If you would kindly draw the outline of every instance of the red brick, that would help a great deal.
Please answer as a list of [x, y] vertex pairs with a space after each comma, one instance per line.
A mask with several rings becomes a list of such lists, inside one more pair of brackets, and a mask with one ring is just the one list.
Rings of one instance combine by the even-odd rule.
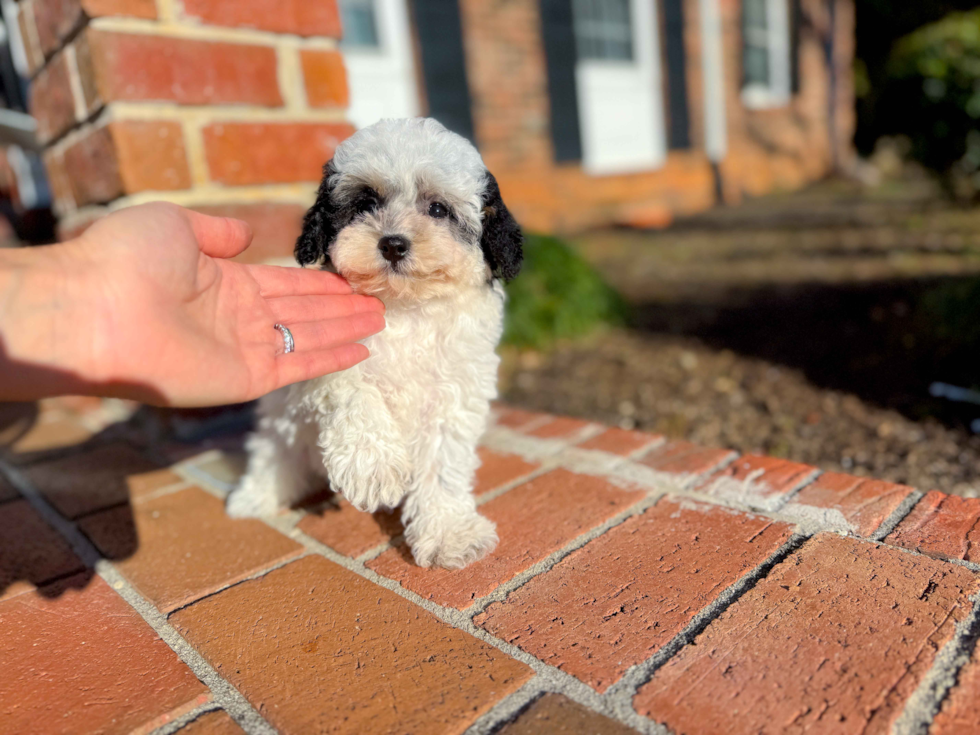
[[110, 202], [123, 194], [124, 189], [112, 136], [108, 126], [104, 126], [90, 132], [72, 145], [64, 153], [65, 169], [68, 175], [73, 197], [77, 206]]
[[185, 13], [192, 18], [197, 18], [209, 24], [237, 27], [247, 27], [279, 33], [289, 33], [304, 36], [327, 36], [340, 38], [341, 26], [336, 0], [320, 0], [313, 2], [306, 0], [252, 0], [245, 2], [238, 0], [184, 0]]
[[337, 145], [353, 132], [353, 127], [344, 123], [236, 123], [227, 122], [211, 124], [203, 129], [205, 149], [212, 180], [226, 185], [240, 185], [308, 181], [313, 182], [321, 180], [323, 164], [331, 158]]
[[792, 527], [763, 517], [685, 501], [664, 499], [642, 515], [630, 519], [565, 558], [552, 569], [511, 594], [504, 603], [494, 603], [473, 621], [494, 635], [604, 692], [631, 666], [643, 662], [679, 633], [693, 617], [728, 587], [775, 552], [791, 535]]
[[970, 612], [969, 596], [980, 589], [977, 577], [967, 569], [849, 538], [822, 533], [774, 569], [658, 671], [633, 700], [639, 712], [654, 718], [676, 733], [701, 732], [751, 733], [781, 731], [844, 733], [887, 733], [933, 662], [937, 652], [954, 634], [955, 626]]
[[704, 492], [720, 498], [769, 506], [786, 497], [817, 474], [816, 468], [807, 465], [770, 457], [757, 455], [745, 455], [737, 459], [728, 467], [705, 480], [698, 488]]
[[165, 613], [302, 552], [302, 547], [258, 520], [232, 520], [225, 514], [222, 502], [199, 488], [193, 487], [142, 502], [132, 508], [123, 507], [90, 516], [80, 521], [80, 527], [102, 553], [113, 558], [120, 558], [136, 539], [138, 543], [135, 553], [115, 565], [142, 594]]
[[367, 565], [383, 575], [397, 580], [405, 587], [440, 604], [463, 609], [583, 534], [611, 518], [643, 498], [643, 493], [615, 487], [602, 478], [574, 474], [565, 470], [553, 470], [481, 506], [480, 513], [497, 523], [499, 544], [491, 555], [461, 570], [427, 569], [416, 566], [407, 547], [389, 550]]
[[705, 474], [715, 469], [736, 455], [730, 450], [700, 447], [685, 441], [675, 441], [656, 448], [638, 461], [660, 472], [688, 475], [696, 475]]
[[82, 7], [89, 17], [113, 16], [127, 16], [148, 19], [157, 19], [157, 10], [155, 0], [81, 0]]
[[60, 153], [56, 153], [54, 149], [50, 149], [41, 154], [50, 187], [57, 206], [64, 211], [68, 211], [75, 207], [70, 181], [65, 166], [63, 157]]
[[644, 448], [663, 441], [663, 437], [659, 435], [633, 431], [629, 431], [617, 428], [610, 428], [602, 433], [576, 446], [580, 448], [589, 450], [605, 452], [622, 456], [629, 455]]
[[26, 500], [18, 500], [0, 505], [0, 599], [29, 590], [82, 570], [83, 563], [72, 551], [66, 541], [37, 514]]
[[278, 86], [276, 53], [272, 47], [243, 44], [203, 41], [145, 34], [130, 34], [89, 29], [87, 35], [99, 94], [104, 101], [170, 101], [187, 105], [209, 105], [239, 103], [279, 107], [283, 102]]
[[502, 406], [495, 420], [496, 425], [516, 430], [520, 430], [531, 424], [549, 416], [550, 415], [546, 414]]
[[75, 104], [70, 82], [66, 55], [62, 54], [57, 57], [43, 70], [39, 74], [30, 87], [30, 95], [29, 106], [32, 114], [37, 120], [38, 139], [41, 143], [46, 143], [61, 136], [75, 124]]
[[541, 426], [526, 433], [530, 436], [545, 439], [563, 439], [571, 437], [592, 424], [587, 421], [565, 417], [557, 417]]
[[532, 670], [467, 634], [446, 625], [422, 608], [320, 557], [310, 556], [173, 613], [169, 622], [282, 733], [461, 733], [479, 716], [530, 678]]
[[399, 512], [389, 513], [382, 511], [370, 514], [358, 510], [341, 497], [336, 496], [331, 504], [315, 513], [305, 516], [298, 525], [301, 530], [322, 543], [340, 553], [352, 557], [356, 557], [400, 535], [403, 531]]
[[311, 107], [319, 108], [328, 107], [347, 107], [349, 100], [347, 77], [342, 55], [338, 52], [309, 49], [301, 49], [300, 54], [308, 102]]
[[540, 735], [544, 733], [572, 735], [633, 735], [636, 731], [622, 724], [590, 710], [560, 694], [544, 694], [514, 720], [498, 731], [500, 735]]
[[945, 495], [937, 491], [931, 491], [917, 504], [909, 514], [887, 538], [885, 542], [916, 550], [934, 557], [948, 559], [959, 559], [972, 562], [980, 561], [980, 499]]
[[[158, 470], [158, 466], [146, 459], [132, 448], [123, 444], [113, 444], [94, 449], [87, 452], [32, 465], [23, 470], [29, 481], [64, 515], [73, 519], [92, 512], [127, 502], [134, 490], [129, 487], [128, 477]], [[153, 484], [136, 480], [135, 495], [140, 491], [151, 492], [158, 488]]]
[[44, 54], [49, 56], [61, 46], [63, 40], [82, 24], [84, 17], [79, 0], [33, 0], [34, 10], [34, 16], [39, 41]]
[[245, 732], [225, 711], [212, 711], [199, 717], [178, 731], [179, 735], [237, 735]]
[[44, 589], [53, 599], [45, 599], [36, 593], [20, 595], [0, 603], [0, 671], [0, 730], [11, 733], [148, 732], [208, 701], [208, 690], [137, 613], [97, 576], [83, 591]]
[[191, 188], [191, 178], [181, 125], [177, 122], [124, 120], [110, 123], [109, 128], [115, 147], [124, 193], [129, 194], [147, 190], [169, 191]]
[[911, 487], [883, 481], [873, 480], [837, 473], [824, 473], [800, 492], [793, 500], [795, 504], [837, 510], [858, 535], [867, 537], [873, 534], [881, 525], [913, 491]]
[[535, 471], [541, 466], [537, 463], [528, 462], [516, 455], [499, 453], [480, 446], [478, 453], [482, 464], [476, 472], [474, 494], [479, 496], [497, 489]]
[[929, 735], [963, 735], [980, 731], [980, 646], [974, 650], [973, 657], [959, 673], [956, 686], [951, 690], [943, 704], [941, 710], [936, 716], [929, 731]]
[[302, 220], [306, 210], [306, 206], [289, 204], [258, 203], [252, 204], [206, 205], [192, 207], [197, 211], [210, 215], [232, 217], [245, 221], [250, 225], [253, 235], [252, 243], [244, 253], [235, 259], [240, 262], [256, 263], [273, 258], [292, 258], [295, 243], [302, 230]]
[[96, 69], [92, 53], [91, 34], [83, 33], [74, 40], [72, 45], [75, 52], [75, 61], [78, 71], [83, 103], [87, 117], [92, 115], [103, 106], [105, 101], [100, 93]]

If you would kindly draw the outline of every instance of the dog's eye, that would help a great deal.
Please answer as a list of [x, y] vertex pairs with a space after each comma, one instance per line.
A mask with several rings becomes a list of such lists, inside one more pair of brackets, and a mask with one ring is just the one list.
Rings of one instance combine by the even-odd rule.
[[357, 214], [365, 213], [376, 209], [380, 203], [380, 197], [373, 189], [367, 189], [357, 199], [354, 204], [354, 208]]
[[450, 212], [447, 206], [438, 202], [433, 202], [430, 206], [428, 212], [429, 216], [436, 218], [444, 218], [448, 216]]

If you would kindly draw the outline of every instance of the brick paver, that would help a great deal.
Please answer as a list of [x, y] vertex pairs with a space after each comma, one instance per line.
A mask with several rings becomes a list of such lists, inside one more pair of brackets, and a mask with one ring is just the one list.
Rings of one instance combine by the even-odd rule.
[[352, 557], [357, 557], [402, 534], [403, 528], [400, 519], [400, 511], [391, 512], [379, 511], [372, 514], [360, 511], [340, 496], [336, 496], [331, 503], [304, 517], [298, 525], [299, 529], [320, 542], [340, 553]]
[[35, 420], [32, 413], [21, 404], [8, 404], [0, 407], [0, 450], [12, 457], [30, 458], [38, 453], [55, 450], [82, 444], [92, 437], [92, 431], [71, 417], [58, 415]]
[[67, 542], [34, 511], [25, 499], [0, 505], [0, 599], [24, 592], [82, 570], [83, 563], [72, 551]]
[[597, 435], [577, 445], [579, 448], [624, 456], [631, 454], [659, 442], [663, 441], [663, 436], [642, 432], [632, 431], [616, 428], [610, 428]]
[[931, 491], [924, 497], [886, 540], [889, 543], [916, 550], [937, 558], [958, 559], [980, 563], [980, 499], [949, 496], [937, 491]]
[[532, 473], [539, 468], [539, 464], [526, 461], [515, 455], [496, 452], [482, 447], [478, 450], [481, 461], [481, 465], [476, 474], [474, 492], [476, 496], [484, 494]]
[[495, 603], [473, 621], [484, 629], [605, 692], [629, 667], [648, 658], [680, 632], [689, 621], [725, 589], [776, 551], [791, 535], [792, 527], [766, 518], [688, 501], [661, 499], [656, 506], [631, 519], [566, 557], [547, 573], [537, 577], [500, 603]]
[[713, 448], [705, 448], [683, 441], [675, 441], [656, 448], [641, 458], [640, 463], [660, 472], [672, 473], [685, 476], [695, 476], [710, 472], [736, 456], [733, 451]]
[[[980, 600], [980, 574], [954, 560], [976, 561], [980, 500], [927, 494], [881, 545], [868, 540], [915, 492], [906, 486], [834, 473], [819, 475], [807, 465], [665, 440], [657, 436], [495, 406], [501, 424], [533, 441], [556, 440], [574, 447], [549, 459], [557, 468], [484, 446], [474, 488], [482, 513], [496, 522], [501, 543], [492, 555], [462, 570], [420, 569], [401, 540], [400, 512], [364, 514], [325, 488], [297, 507], [298, 528], [226, 517], [221, 499], [182, 477], [196, 478], [216, 492], [234, 486], [243, 464], [242, 436], [229, 434], [199, 445], [150, 442], [146, 456], [187, 458], [180, 472], [148, 462], [139, 449], [145, 438], [36, 453], [2, 452], [0, 478], [15, 464], [29, 486], [73, 523], [121, 575], [114, 590], [83, 564], [67, 540], [0, 479], [0, 733], [67, 732], [146, 733], [205, 709], [176, 732], [188, 735], [241, 734], [224, 684], [210, 692], [165, 644], [127, 601], [136, 593], [162, 613], [190, 645], [280, 733], [462, 733], [484, 714], [486, 729], [506, 735], [545, 732], [626, 734], [645, 716], [676, 733], [884, 733], [902, 716], [939, 712], [922, 726], [934, 735], [980, 732], [980, 648], [968, 627], [963, 659], [938, 655]], [[28, 420], [49, 427], [83, 412], [86, 426], [117, 416], [120, 408], [84, 399], [44, 401]], [[534, 676], [529, 659], [578, 679], [593, 690], [569, 687], [568, 696], [547, 693], [555, 678]], [[339, 565], [299, 543], [302, 532], [351, 559], [377, 557]], [[0, 406], [0, 446], [23, 428], [21, 413]], [[458, 610], [432, 615], [415, 595]], [[926, 676], [952, 685], [948, 693], [920, 686]], [[637, 515], [602, 528], [632, 507]], [[905, 711], [914, 691], [923, 709]], [[750, 506], [751, 513], [727, 507], [733, 500]], [[792, 536], [795, 550], [774, 556]], [[679, 637], [696, 621], [694, 641]]]
[[537, 428], [526, 433], [530, 436], [545, 439], [563, 439], [570, 438], [576, 435], [591, 424], [591, 422], [567, 417], [557, 417]]
[[860, 541], [822, 533], [775, 568], [676, 656], [667, 662], [639, 692], [634, 702], [639, 712], [660, 721], [676, 733], [707, 732], [747, 733], [796, 731], [836, 733], [886, 732], [932, 663], [938, 649], [952, 637], [956, 625], [971, 610], [968, 598], [980, 588], [977, 577], [969, 570]]
[[242, 735], [245, 731], [225, 712], [219, 711], [205, 713], [179, 730], [179, 735]]
[[63, 733], [67, 735], [82, 732], [119, 733], [148, 732], [209, 700], [208, 690], [135, 611], [97, 576], [83, 591], [53, 587], [43, 591], [52, 597], [48, 599], [37, 593], [25, 594], [0, 602], [0, 684], [0, 731], [7, 733]]
[[369, 563], [369, 567], [427, 598], [442, 604], [462, 609], [573, 540], [639, 501], [643, 496], [640, 492], [617, 487], [600, 478], [574, 474], [565, 470], [555, 470], [530, 481], [483, 505], [479, 512], [497, 523], [499, 545], [492, 554], [462, 570], [424, 569], [415, 565], [407, 547], [389, 550]]
[[[159, 488], [161, 479], [166, 485], [174, 481], [171, 473], [155, 474], [161, 469], [126, 444], [113, 444], [93, 449], [85, 453], [71, 455], [32, 465], [23, 470], [24, 474], [63, 515], [72, 519], [128, 501], [132, 492], [147, 493]], [[153, 472], [153, 481], [140, 477], [131, 491], [127, 478], [134, 475], [140, 476]]]
[[929, 735], [963, 735], [980, 732], [980, 648], [976, 648], [971, 660], [959, 674], [956, 686], [952, 689], [929, 730]]
[[859, 535], [866, 537], [871, 536], [914, 490], [908, 486], [838, 473], [824, 473], [800, 492], [793, 500], [793, 504], [826, 509], [838, 512], [845, 525]]
[[707, 479], [699, 486], [702, 491], [718, 498], [763, 508], [773, 508], [784, 498], [818, 474], [816, 468], [807, 465], [759, 455], [745, 455], [737, 459], [726, 468]]
[[559, 694], [545, 694], [533, 703], [512, 722], [507, 724], [499, 731], [499, 735], [541, 735], [545, 734], [588, 735], [631, 735], [637, 731], [597, 713]]
[[170, 622], [283, 733], [461, 733], [478, 716], [530, 678], [530, 669], [474, 638], [443, 623], [421, 608], [322, 558], [308, 557], [208, 598], [175, 613]]
[[301, 546], [255, 519], [232, 520], [225, 514], [222, 502], [199, 488], [192, 487], [129, 507], [117, 508], [87, 517], [80, 522], [80, 526], [102, 553], [111, 558], [120, 559], [117, 566], [142, 594], [164, 611], [169, 611], [269, 566], [302, 553]]

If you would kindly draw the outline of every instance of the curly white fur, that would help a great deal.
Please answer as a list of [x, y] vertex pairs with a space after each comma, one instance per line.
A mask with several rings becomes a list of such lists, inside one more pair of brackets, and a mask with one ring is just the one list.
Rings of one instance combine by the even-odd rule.
[[[366, 185], [384, 195], [385, 204], [376, 212], [360, 215], [342, 226], [329, 253], [338, 271], [354, 284], [365, 283], [386, 302], [386, 330], [364, 341], [372, 356], [355, 368], [280, 390], [261, 401], [258, 429], [248, 440], [249, 465], [241, 484], [228, 499], [228, 512], [235, 517], [267, 514], [300, 501], [320, 476], [358, 508], [367, 512], [401, 504], [408, 542], [419, 565], [460, 568], [490, 552], [498, 542], [494, 524], [478, 514], [471, 490], [479, 460], [475, 447], [486, 426], [490, 401], [495, 397], [498, 360], [495, 349], [502, 332], [504, 292], [499, 282], [492, 279], [480, 248], [482, 194], [486, 173], [478, 153], [468, 142], [431, 121], [386, 121], [361, 131], [340, 146], [334, 158], [334, 196], [344, 202]], [[415, 244], [403, 268], [394, 272], [377, 253], [378, 237], [409, 231]], [[452, 206], [456, 223], [426, 220], [424, 210], [434, 198]]]

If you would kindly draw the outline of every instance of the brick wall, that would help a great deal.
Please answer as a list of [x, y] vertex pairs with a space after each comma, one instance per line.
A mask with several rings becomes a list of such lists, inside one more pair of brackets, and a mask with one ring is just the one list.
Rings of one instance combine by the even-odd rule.
[[[613, 222], [650, 226], [668, 223], [674, 215], [696, 212], [715, 204], [715, 181], [704, 149], [703, 97], [698, 0], [685, 0], [688, 99], [690, 106], [692, 150], [670, 152], [665, 165], [657, 170], [627, 175], [589, 176], [578, 163], [554, 164], [550, 138], [547, 81], [537, 0], [461, 0], [465, 45], [477, 140], [489, 168], [494, 171], [509, 202], [524, 225], [539, 230], [572, 230]], [[797, 187], [827, 174], [834, 166], [831, 140], [835, 137], [842, 164], [850, 154], [853, 123], [850, 65], [853, 57], [853, 3], [849, 0], [837, 0], [836, 31], [837, 49], [836, 132], [829, 126], [829, 74], [822, 45], [831, 28], [824, 0], [802, 0], [804, 19], [800, 45], [802, 89], [786, 108], [750, 111], [741, 104], [741, 1], [721, 0], [729, 155], [721, 166], [726, 201], [735, 202], [744, 196]]]
[[256, 259], [289, 254], [320, 175], [321, 166], [353, 128], [346, 122], [347, 86], [342, 58], [337, 48], [340, 22], [335, 0], [21, 0], [18, 21], [31, 75], [30, 109], [38, 120], [45, 159], [64, 236], [71, 236], [108, 210], [161, 198], [210, 213], [227, 214], [250, 221], [256, 238], [246, 257]]

